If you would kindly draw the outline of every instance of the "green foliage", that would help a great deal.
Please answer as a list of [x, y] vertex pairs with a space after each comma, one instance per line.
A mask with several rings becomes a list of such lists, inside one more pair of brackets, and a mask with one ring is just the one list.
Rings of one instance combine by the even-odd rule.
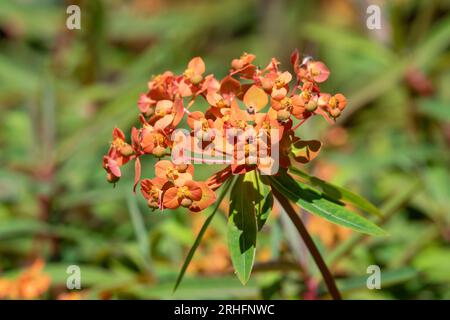
[[306, 185], [300, 182], [295, 180], [284, 171], [281, 171], [280, 174], [270, 179], [272, 186], [278, 190], [288, 198], [309, 212], [317, 215], [333, 223], [347, 227], [359, 232], [375, 235], [382, 235], [386, 233], [373, 223], [354, 212], [348, 210], [344, 206], [329, 199], [322, 194], [310, 188]]
[[228, 246], [233, 264], [235, 270], [240, 281], [244, 284], [249, 280], [255, 257], [257, 234], [257, 219], [256, 217], [257, 211], [255, 207], [260, 201], [261, 196], [255, 184], [254, 172], [250, 172], [239, 177], [231, 190], [230, 201], [230, 206], [228, 222]]

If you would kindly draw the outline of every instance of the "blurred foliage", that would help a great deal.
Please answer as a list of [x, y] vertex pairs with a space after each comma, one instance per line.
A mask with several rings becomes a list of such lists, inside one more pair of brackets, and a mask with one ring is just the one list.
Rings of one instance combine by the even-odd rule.
[[[216, 1], [196, 0], [87, 0], [69, 1], [47, 0], [1, 0], [0, 7], [0, 277], [13, 278], [39, 256], [47, 262], [44, 270], [52, 279], [51, 288], [41, 298], [56, 298], [65, 292], [66, 268], [72, 264], [80, 265], [82, 273], [81, 297], [155, 299], [180, 298], [275, 298], [298, 299], [313, 291], [316, 297], [326, 298], [326, 290], [314, 265], [283, 212], [273, 212], [260, 237], [254, 274], [245, 287], [232, 274], [225, 244], [227, 200], [221, 203], [217, 217], [212, 221], [178, 291], [172, 294], [178, 271], [203, 222], [213, 209], [197, 215], [182, 212], [152, 213], [140, 198], [132, 195], [132, 168], [124, 173], [126, 177], [114, 188], [106, 183], [101, 164], [113, 126], [129, 129], [136, 121], [136, 101], [151, 76], [167, 69], [182, 71], [191, 57], [199, 55], [206, 59], [207, 71], [223, 77], [230, 60], [245, 51], [256, 54], [258, 63], [264, 66], [270, 57], [278, 56], [285, 66], [294, 47], [325, 62], [332, 71], [327, 90], [345, 93], [349, 101], [349, 108], [332, 128], [318, 118], [301, 127], [300, 134], [305, 139], [322, 137], [325, 151], [306, 170], [320, 177], [359, 192], [379, 206], [384, 216], [378, 221], [390, 233], [388, 237], [366, 238], [304, 214], [304, 219], [336, 276], [344, 298], [383, 299], [450, 299], [450, 90], [450, 2], [446, 0], [410, 0], [376, 1], [382, 8], [382, 29], [373, 31], [366, 28], [368, 1], [332, 0], [311, 1], [239, 0]], [[67, 5], [75, 3], [81, 7], [82, 30], [68, 30], [65, 25]], [[382, 290], [368, 290], [366, 268], [374, 263], [382, 269]], [[203, 167], [200, 173], [203, 178], [214, 172], [214, 167]], [[143, 171], [148, 176], [153, 162], [144, 162]], [[315, 291], [310, 284], [320, 284]]]

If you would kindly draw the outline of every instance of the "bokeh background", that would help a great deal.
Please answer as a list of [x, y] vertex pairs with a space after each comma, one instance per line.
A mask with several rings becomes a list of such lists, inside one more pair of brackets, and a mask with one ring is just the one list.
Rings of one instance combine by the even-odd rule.
[[[176, 276], [187, 253], [209, 211], [198, 214], [179, 212], [151, 212], [141, 198], [132, 195], [133, 168], [126, 168], [122, 181], [114, 188], [106, 182], [101, 160], [110, 143], [112, 127], [119, 126], [129, 135], [131, 126], [137, 123], [137, 100], [151, 76], [169, 69], [181, 73], [192, 56], [203, 56], [209, 73], [224, 76], [231, 60], [246, 51], [257, 55], [257, 64], [264, 65], [275, 55], [289, 69], [289, 55], [295, 48], [326, 63], [332, 73], [324, 87], [325, 91], [343, 92], [350, 104], [335, 126], [330, 126], [322, 119], [313, 119], [300, 128], [300, 137], [324, 141], [323, 153], [306, 168], [311, 173], [359, 192], [380, 207], [385, 217], [376, 221], [390, 233], [388, 237], [364, 237], [305, 214], [304, 219], [337, 279], [345, 299], [450, 299], [450, 0], [402, 0], [380, 1], [322, 0], [318, 1], [274, 0], [77, 0], [1, 0], [0, 6], [0, 294], [4, 299], [13, 296], [7, 285], [13, 283], [17, 298], [162, 299], [176, 298], [207, 299], [216, 298], [283, 299], [328, 298], [315, 266], [283, 212], [275, 209], [259, 239], [256, 265], [250, 282], [243, 287], [233, 274], [226, 247], [226, 211], [229, 204], [224, 200], [177, 293], [171, 294]], [[80, 265], [82, 289], [70, 294], [66, 287], [68, 265]], [[81, 7], [81, 30], [67, 30], [66, 9], [72, 3]], [[366, 9], [371, 3], [381, 6], [381, 30], [368, 30]], [[379, 265], [382, 272], [381, 290], [369, 290], [366, 286], [368, 265]], [[151, 177], [153, 161], [144, 162], [143, 176]], [[311, 284], [303, 281], [305, 271], [317, 280]], [[206, 177], [214, 170], [203, 166], [199, 176]]]

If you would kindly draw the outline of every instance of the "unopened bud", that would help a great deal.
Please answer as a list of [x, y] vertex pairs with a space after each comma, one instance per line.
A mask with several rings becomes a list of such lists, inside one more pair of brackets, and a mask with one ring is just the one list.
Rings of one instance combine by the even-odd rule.
[[152, 154], [158, 158], [159, 158], [163, 157], [166, 153], [166, 148], [159, 146], [158, 146], [154, 148]]
[[134, 153], [134, 151], [131, 145], [127, 144], [126, 144], [120, 148], [120, 152], [123, 156], [127, 157], [133, 155]]
[[111, 173], [107, 173], [107, 181], [110, 183], [116, 183], [120, 178], [116, 176]]
[[273, 81], [269, 79], [265, 78], [262, 78], [261, 81], [262, 88], [266, 91], [269, 92], [272, 90], [273, 86]]
[[332, 108], [334, 109], [330, 109], [329, 112], [332, 117], [335, 118], [339, 117], [341, 113], [341, 110], [338, 108]]
[[147, 204], [149, 208], [156, 209], [159, 207], [157, 202], [155, 201], [153, 200], [155, 199], [150, 198], [149, 200], [148, 198]]
[[290, 116], [290, 112], [286, 110], [281, 110], [277, 112], [277, 120], [283, 122], [281, 121], [285, 121], [288, 120]]
[[315, 99], [311, 99], [306, 105], [307, 106], [305, 106], [308, 111], [312, 112], [316, 110], [318, 105], [317, 106], [317, 101]]
[[182, 173], [186, 172], [186, 171], [188, 168], [188, 164], [183, 164], [185, 163], [178, 165], [177, 164], [176, 168], [178, 172]]
[[145, 112], [145, 116], [150, 117], [154, 115], [155, 111], [155, 107], [149, 107], [147, 111]]
[[191, 206], [193, 202], [191, 199], [187, 198], [183, 198], [181, 202], [181, 206], [186, 208], [187, 207]]
[[190, 79], [191, 82], [195, 85], [199, 84], [203, 79], [203, 77], [201, 75], [197, 74], [193, 76]]

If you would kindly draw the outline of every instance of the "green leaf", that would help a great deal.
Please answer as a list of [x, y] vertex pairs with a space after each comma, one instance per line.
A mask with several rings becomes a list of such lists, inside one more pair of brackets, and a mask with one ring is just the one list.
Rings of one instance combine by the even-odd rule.
[[216, 213], [218, 209], [220, 204], [224, 198], [233, 180], [234, 179], [228, 179], [225, 183], [222, 191], [218, 198], [217, 198], [215, 207], [210, 215], [205, 221], [190, 250], [189, 251], [187, 256], [183, 264], [178, 276], [174, 287], [173, 292], [175, 292], [183, 279], [185, 273], [197, 249], [200, 244], [203, 237], [208, 227]]
[[350, 191], [346, 189], [332, 184], [313, 176], [311, 176], [304, 172], [294, 167], [290, 167], [289, 171], [301, 178], [307, 184], [315, 187], [319, 187], [325, 195], [335, 200], [336, 200], [351, 204], [362, 210], [375, 215], [379, 217], [383, 216], [381, 212], [370, 202], [366, 199], [361, 196]]
[[253, 189], [248, 190], [253, 192], [250, 197], [254, 203], [255, 209], [255, 213], [257, 221], [258, 231], [260, 231], [266, 222], [272, 209], [273, 203], [273, 195], [271, 192], [270, 187], [267, 183], [263, 181], [255, 169], [249, 177], [253, 185]]
[[253, 172], [249, 172], [244, 175], [239, 176], [231, 191], [230, 206], [228, 226], [228, 245], [231, 258], [234, 268], [241, 283], [245, 284], [249, 279], [254, 262], [257, 236], [257, 225], [255, 203], [260, 200], [254, 198], [258, 193], [253, 182]]
[[373, 235], [382, 235], [386, 232], [368, 220], [355, 213], [350, 211], [343, 206], [331, 201], [323, 196], [324, 195], [310, 188], [306, 185], [293, 179], [286, 171], [281, 171], [279, 175], [274, 177], [270, 177], [272, 186], [278, 190], [291, 200], [295, 202], [300, 206], [311, 213], [320, 216], [333, 223], [350, 228], [356, 231]]
[[437, 99], [422, 99], [418, 101], [419, 110], [429, 116], [439, 121], [446, 122], [450, 122], [450, 109], [445, 101]]

